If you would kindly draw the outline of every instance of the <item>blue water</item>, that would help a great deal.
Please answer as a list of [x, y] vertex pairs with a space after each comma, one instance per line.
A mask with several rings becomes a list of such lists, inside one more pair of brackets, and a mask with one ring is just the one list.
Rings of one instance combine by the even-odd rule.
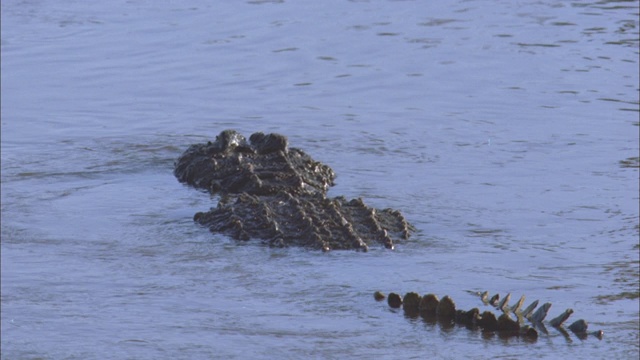
[[[1, 216], [1, 359], [313, 358], [637, 358], [640, 351], [638, 181], [639, 124], [639, 9], [637, 1], [319, 1], [174, 2], [168, 1], [53, 2], [2, 1]], [[369, 253], [266, 248], [257, 241], [240, 244], [195, 225], [191, 216], [216, 204], [216, 199], [178, 183], [172, 175], [173, 162], [190, 144], [210, 140], [229, 127], [248, 135], [255, 131], [287, 134], [291, 144], [332, 167], [339, 176], [330, 196], [362, 197], [368, 205], [400, 209], [419, 231], [393, 252], [374, 247]], [[572, 321], [584, 317], [592, 330], [604, 330], [604, 339], [568, 337], [553, 329], [534, 343], [490, 337], [460, 327], [450, 330], [408, 319], [372, 299], [375, 291], [449, 294], [461, 309], [482, 305], [465, 290], [497, 292], [553, 304], [550, 317], [573, 307]]]

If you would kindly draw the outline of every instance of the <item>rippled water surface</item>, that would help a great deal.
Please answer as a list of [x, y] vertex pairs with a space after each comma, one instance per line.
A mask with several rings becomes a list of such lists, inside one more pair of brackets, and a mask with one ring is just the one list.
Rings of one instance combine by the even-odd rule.
[[[638, 97], [638, 1], [190, 1], [26, 1], [2, 0], [2, 98], [1, 347], [3, 359], [314, 358], [637, 358], [639, 352]], [[178, 183], [172, 175], [173, 162], [189, 144], [206, 141], [225, 129], [285, 133], [292, 144], [332, 167], [339, 176], [330, 196], [362, 197], [370, 206], [399, 208], [419, 230], [393, 252], [374, 247], [369, 253], [268, 248], [257, 241], [240, 244], [195, 225], [191, 216], [216, 204], [216, 199]], [[573, 307], [572, 320], [586, 318], [592, 330], [604, 330], [604, 339], [582, 339], [551, 329], [535, 342], [489, 336], [460, 327], [450, 329], [405, 317], [372, 298], [373, 291], [449, 294], [461, 309], [482, 305], [469, 291], [488, 291], [552, 303], [550, 317]]]

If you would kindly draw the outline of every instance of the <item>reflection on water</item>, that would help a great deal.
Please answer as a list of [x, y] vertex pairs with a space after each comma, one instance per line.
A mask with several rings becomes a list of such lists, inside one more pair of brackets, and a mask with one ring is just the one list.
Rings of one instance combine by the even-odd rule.
[[[2, 151], [1, 194], [2, 358], [182, 358], [419, 357], [539, 357], [638, 358], [638, 341], [638, 113], [638, 3], [614, 1], [568, 2], [538, 1], [448, 2], [334, 0], [311, 3], [276, 1], [161, 3], [121, 1], [99, 3], [2, 1]], [[369, 206], [399, 208], [419, 230], [393, 252], [375, 248], [366, 254], [347, 252], [318, 253], [300, 249], [269, 249], [256, 242], [238, 243], [193, 224], [192, 215], [217, 203], [217, 199], [179, 184], [172, 175], [173, 162], [189, 144], [202, 142], [231, 127], [242, 133], [278, 132], [340, 175], [329, 196], [361, 197]], [[554, 312], [570, 307], [594, 329], [605, 330], [604, 340], [569, 338], [554, 330], [534, 343], [406, 319], [370, 298], [374, 290], [449, 294], [463, 309], [479, 305], [466, 290], [521, 294], [554, 304]]]

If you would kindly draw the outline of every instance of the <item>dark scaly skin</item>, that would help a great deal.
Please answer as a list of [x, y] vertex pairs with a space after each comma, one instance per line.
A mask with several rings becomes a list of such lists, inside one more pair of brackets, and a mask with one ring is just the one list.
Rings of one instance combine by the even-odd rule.
[[334, 184], [335, 174], [331, 168], [315, 161], [300, 149], [288, 148], [286, 137], [276, 134], [253, 133], [249, 142], [240, 134], [232, 130], [225, 130], [218, 135], [215, 142], [192, 145], [182, 154], [175, 165], [174, 175], [182, 182], [198, 188], [206, 190], [213, 194], [237, 194], [245, 192], [254, 195], [273, 195], [281, 191], [296, 195], [325, 194], [328, 188]]
[[[540, 333], [549, 334], [543, 322], [551, 306], [549, 302], [538, 308], [537, 315], [527, 316], [536, 308], [538, 301], [534, 301], [524, 312], [520, 310], [525, 298], [523, 295], [514, 307], [508, 307], [509, 294], [502, 301], [498, 301], [500, 295], [493, 296], [490, 302], [488, 292], [480, 293], [470, 292], [480, 296], [481, 301], [488, 306], [492, 306], [502, 313], [497, 317], [492, 311], [480, 311], [477, 307], [467, 311], [457, 309], [453, 300], [448, 295], [439, 300], [435, 294], [427, 294], [421, 297], [418, 293], [408, 292], [402, 300], [398, 294], [391, 293], [389, 297], [389, 307], [396, 308], [402, 306], [405, 314], [409, 317], [421, 316], [428, 323], [438, 322], [444, 327], [449, 327], [453, 324], [459, 324], [471, 329], [480, 328], [483, 332], [496, 333], [501, 337], [519, 336], [529, 341], [535, 341]], [[577, 320], [567, 328], [582, 340], [591, 335], [601, 340], [604, 334], [601, 330], [589, 332], [587, 322], [583, 320]], [[572, 308], [567, 310], [547, 323], [552, 326], [569, 339], [569, 335], [564, 329], [563, 325], [573, 312]], [[526, 319], [531, 325], [525, 324]]]
[[237, 240], [261, 239], [272, 246], [282, 246], [297, 245], [327, 251], [333, 249], [356, 249], [366, 251], [371, 243], [378, 243], [389, 249], [393, 249], [395, 241], [407, 239], [413, 229], [398, 211], [389, 209], [379, 210], [368, 206], [360, 199], [347, 200], [343, 197], [329, 198], [325, 195], [329, 187], [334, 185], [335, 174], [330, 167], [314, 160], [301, 150], [288, 147], [287, 137], [277, 134], [254, 133], [248, 141], [240, 134], [232, 130], [227, 130], [220, 133], [214, 142], [193, 145], [184, 152], [176, 163], [174, 173], [179, 181], [221, 196], [221, 200], [216, 207], [207, 212], [198, 212], [193, 219], [213, 232], [223, 233]]

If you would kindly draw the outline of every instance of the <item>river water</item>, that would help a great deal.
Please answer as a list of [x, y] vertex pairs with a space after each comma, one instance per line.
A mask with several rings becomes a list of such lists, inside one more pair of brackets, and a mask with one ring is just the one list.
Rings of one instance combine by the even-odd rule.
[[[639, 349], [639, 227], [638, 222], [639, 32], [638, 1], [380, 1], [146, 1], [142, 0], [80, 1], [2, 0], [1, 359], [408, 358], [638, 358]], [[394, 251], [373, 247], [369, 253], [342, 251], [326, 253], [295, 248], [273, 249], [254, 241], [241, 244], [195, 225], [192, 215], [215, 205], [216, 199], [178, 183], [172, 174], [173, 162], [190, 144], [211, 140], [223, 129], [236, 129], [248, 136], [255, 131], [287, 134], [291, 144], [332, 167], [339, 176], [330, 196], [362, 197], [369, 206], [399, 208], [418, 231]], [[604, 330], [604, 339], [567, 337], [552, 328], [535, 342], [489, 336], [460, 327], [450, 329], [407, 318], [372, 298], [375, 291], [450, 295], [461, 309], [482, 305], [469, 291], [488, 291], [552, 303], [550, 317], [573, 307], [572, 320], [587, 319], [592, 330]]]

